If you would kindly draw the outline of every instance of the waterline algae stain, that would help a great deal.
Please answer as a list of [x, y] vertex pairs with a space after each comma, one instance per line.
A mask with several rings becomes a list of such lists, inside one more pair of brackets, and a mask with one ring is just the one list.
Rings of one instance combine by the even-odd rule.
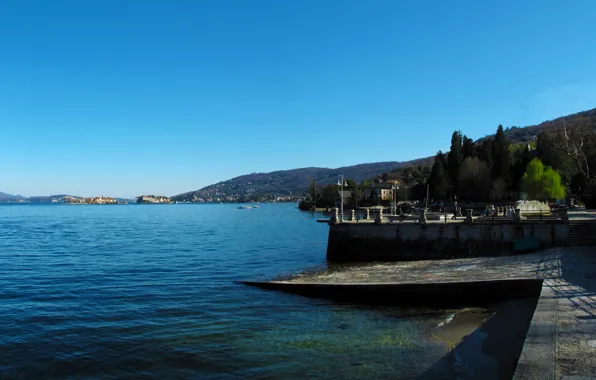
[[1, 379], [74, 378], [231, 378], [334, 378], [357, 379], [382, 378], [407, 379], [421, 376], [448, 354], [450, 347], [436, 338], [436, 328], [450, 312], [409, 310], [395, 307], [369, 306], [307, 298], [276, 292], [266, 292], [234, 283], [247, 278], [266, 279], [311, 268], [325, 267], [327, 226], [315, 223], [317, 215], [296, 212], [294, 205], [263, 205], [256, 213], [235, 212], [231, 205], [186, 205], [97, 207], [41, 206], [0, 206], [0, 374]]

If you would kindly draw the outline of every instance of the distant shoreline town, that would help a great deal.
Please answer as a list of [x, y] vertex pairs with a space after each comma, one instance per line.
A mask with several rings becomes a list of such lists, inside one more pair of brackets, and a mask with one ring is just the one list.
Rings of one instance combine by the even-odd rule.
[[160, 195], [144, 195], [138, 196], [133, 199], [115, 198], [102, 196], [94, 197], [79, 197], [68, 195], [55, 195], [51, 196], [42, 196], [28, 198], [17, 196], [11, 196], [17, 199], [0, 199], [0, 204], [61, 204], [84, 205], [115, 205], [138, 204], [208, 204], [212, 203], [216, 204], [223, 203], [254, 203], [297, 202], [302, 198], [291, 196], [264, 196], [259, 199], [241, 200], [236, 197], [206, 198], [199, 198], [195, 197], [187, 200], [176, 200], [175, 197], [171, 197]]

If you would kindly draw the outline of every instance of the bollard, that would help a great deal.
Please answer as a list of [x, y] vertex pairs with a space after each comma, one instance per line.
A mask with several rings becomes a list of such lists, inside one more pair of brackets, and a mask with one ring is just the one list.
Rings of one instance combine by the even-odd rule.
[[370, 219], [370, 211], [367, 207], [365, 214], [365, 218], [366, 220]]
[[332, 211], [332, 214], [329, 222], [333, 224], [337, 224], [339, 221], [338, 209], [336, 208], [334, 208], [330, 211]]
[[514, 220], [520, 222], [522, 220], [521, 215], [521, 209], [517, 208], [515, 210]]
[[383, 210], [381, 209], [379, 209], [377, 215], [376, 213], [375, 223], [382, 223], [383, 219]]
[[355, 211], [353, 208], [351, 211], [351, 219], [349, 220], [354, 221], [355, 219]]
[[420, 209], [419, 219], [419, 223], [421, 224], [425, 224], [427, 222], [426, 213], [427, 210], [426, 209], [422, 209], [421, 211]]
[[471, 224], [472, 222], [473, 224], [473, 219], [472, 214], [473, 210], [471, 209], [467, 209], [466, 212], [466, 216], [465, 223]]

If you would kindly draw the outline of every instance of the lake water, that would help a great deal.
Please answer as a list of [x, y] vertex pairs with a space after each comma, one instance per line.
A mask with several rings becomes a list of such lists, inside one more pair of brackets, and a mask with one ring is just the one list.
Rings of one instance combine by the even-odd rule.
[[408, 310], [336, 303], [257, 289], [236, 284], [237, 280], [269, 279], [325, 265], [327, 226], [315, 222], [322, 215], [298, 211], [294, 204], [262, 204], [260, 209], [237, 210], [234, 205], [137, 205], [115, 206], [71, 205], [28, 205], [0, 206], [0, 379], [78, 378], [257, 379], [327, 378], [360, 379], [380, 378], [407, 379], [416, 377], [438, 362], [448, 351], [447, 345], [432, 337], [431, 331], [451, 315], [447, 313], [412, 314]]

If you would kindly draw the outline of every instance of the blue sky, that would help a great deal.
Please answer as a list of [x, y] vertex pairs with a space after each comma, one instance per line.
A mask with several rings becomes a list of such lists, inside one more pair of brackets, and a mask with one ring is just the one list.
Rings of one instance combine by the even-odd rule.
[[415, 159], [447, 149], [452, 131], [458, 129], [474, 139], [493, 132], [498, 124], [523, 126], [596, 107], [596, 30], [593, 26], [596, 1], [557, 1], [353, 1], [347, 0], [193, 1], [47, 1], [7, 0], [0, 3], [0, 191], [29, 195], [64, 193], [131, 197], [144, 193], [173, 195], [246, 173], [312, 166], [335, 167], [367, 162]]

